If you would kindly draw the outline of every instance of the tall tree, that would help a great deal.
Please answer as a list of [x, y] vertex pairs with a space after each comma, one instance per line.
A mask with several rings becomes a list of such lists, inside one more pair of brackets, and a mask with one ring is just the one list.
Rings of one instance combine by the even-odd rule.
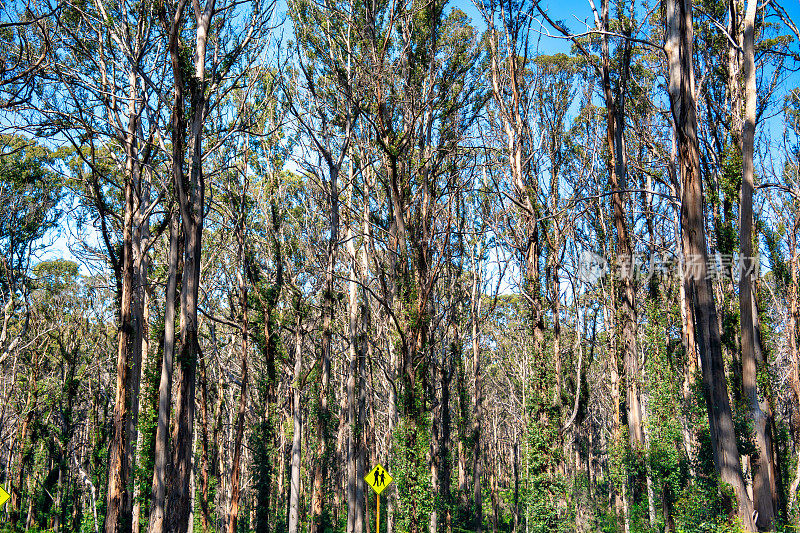
[[727, 386], [716, 307], [710, 281], [707, 275], [708, 256], [703, 211], [702, 179], [700, 169], [693, 57], [693, 21], [691, 0], [670, 0], [666, 3], [665, 20], [665, 47], [668, 63], [668, 90], [677, 144], [681, 183], [681, 241], [683, 254], [691, 264], [692, 271], [686, 272], [684, 283], [687, 296], [693, 304], [703, 377], [704, 393], [708, 413], [715, 467], [722, 481], [731, 485], [738, 505], [738, 514], [745, 528], [755, 530], [752, 502], [747, 492], [740, 464], [732, 413]]

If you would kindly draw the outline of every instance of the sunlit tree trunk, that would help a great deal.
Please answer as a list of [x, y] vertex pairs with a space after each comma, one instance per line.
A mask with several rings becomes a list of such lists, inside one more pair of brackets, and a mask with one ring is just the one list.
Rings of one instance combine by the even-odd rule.
[[288, 533], [298, 533], [299, 527], [300, 477], [302, 434], [302, 416], [301, 395], [302, 345], [300, 295], [296, 295], [295, 314], [296, 312], [294, 339], [294, 366], [292, 388], [292, 409], [293, 431], [291, 455], [290, 495], [288, 501], [289, 516], [288, 521]]
[[757, 339], [753, 279], [755, 268], [753, 256], [754, 143], [756, 120], [756, 81], [754, 39], [757, 4], [756, 0], [749, 0], [745, 14], [743, 42], [744, 60], [743, 64], [745, 113], [742, 134], [742, 166], [743, 172], [740, 196], [740, 263], [745, 271], [739, 272], [739, 297], [743, 396], [748, 403], [755, 433], [755, 439], [758, 455], [750, 458], [752, 467], [753, 503], [758, 515], [755, 525], [761, 530], [773, 529], [777, 508], [777, 492], [772, 441], [765, 402], [759, 398], [757, 379]]
[[109, 452], [109, 473], [106, 505], [107, 511], [104, 526], [105, 533], [126, 533], [131, 531], [132, 521], [132, 496], [130, 492], [132, 447], [130, 422], [132, 403], [132, 374], [138, 366], [132, 359], [135, 335], [132, 311], [132, 305], [134, 274], [132, 233], [133, 229], [134, 203], [133, 181], [137, 157], [135, 143], [137, 125], [136, 108], [137, 78], [131, 72], [129, 79], [131, 101], [128, 113], [128, 130], [126, 138], [126, 163], [124, 171], [124, 202], [120, 299], [116, 378], [116, 388], [111, 446]]

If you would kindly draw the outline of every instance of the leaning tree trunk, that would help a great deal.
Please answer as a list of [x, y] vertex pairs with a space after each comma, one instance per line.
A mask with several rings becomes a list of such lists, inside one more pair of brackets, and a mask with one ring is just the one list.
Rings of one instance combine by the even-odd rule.
[[726, 379], [716, 307], [710, 281], [707, 275], [708, 257], [703, 210], [702, 181], [700, 173], [693, 59], [693, 25], [691, 0], [666, 0], [666, 38], [665, 49], [668, 61], [668, 89], [678, 145], [678, 156], [682, 188], [681, 195], [681, 240], [683, 252], [691, 269], [685, 273], [686, 296], [692, 301], [694, 309], [714, 462], [721, 479], [733, 488], [738, 505], [738, 513], [744, 527], [751, 532], [755, 529], [752, 504], [748, 494], [739, 461], [738, 449]]

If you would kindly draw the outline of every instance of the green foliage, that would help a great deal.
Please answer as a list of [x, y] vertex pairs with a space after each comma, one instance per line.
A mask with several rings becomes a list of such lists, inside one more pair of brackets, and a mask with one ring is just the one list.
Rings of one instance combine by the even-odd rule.
[[58, 221], [60, 213], [56, 207], [62, 196], [62, 181], [54, 170], [59, 154], [21, 136], [11, 135], [0, 135], [0, 255], [5, 259], [7, 267], [0, 272], [0, 281], [5, 291], [9, 287], [16, 289], [16, 276], [28, 269], [31, 249]]
[[[138, 422], [138, 430], [142, 436], [139, 457], [133, 474], [135, 483], [139, 488], [138, 500], [143, 510], [149, 510], [155, 460], [155, 442], [158, 417], [158, 405], [160, 374], [161, 370], [159, 362], [162, 358], [160, 353], [158, 358], [148, 358], [148, 365], [143, 369], [142, 384], [140, 398], [141, 407]], [[149, 513], [143, 511], [140, 517], [140, 523], [143, 529], [147, 526]]]
[[675, 517], [677, 532], [682, 533], [736, 533], [740, 530], [729, 518], [722, 506], [718, 491], [711, 485], [704, 483], [696, 483], [687, 487], [675, 504]]
[[[276, 446], [276, 424], [274, 418], [269, 412], [269, 406], [267, 406], [267, 413], [256, 426], [250, 437], [249, 447], [252, 451], [253, 457], [253, 467], [254, 471], [253, 484], [256, 502], [255, 515], [256, 530], [265, 531], [269, 529], [269, 518], [268, 514], [269, 496], [273, 481], [277, 468], [273, 468], [273, 459], [280, 451]], [[285, 506], [278, 506], [279, 522], [284, 513]]]
[[[739, 193], [741, 187], [742, 171], [742, 157], [740, 151], [734, 144], [729, 142], [725, 146], [722, 164], [722, 172], [719, 178], [719, 197], [715, 194], [710, 195], [711, 202], [716, 208], [717, 212], [722, 211], [714, 220], [714, 228], [716, 239], [716, 248], [722, 254], [732, 255], [738, 248], [738, 215]], [[715, 190], [714, 186], [709, 189]]]
[[400, 531], [409, 531], [412, 524], [425, 524], [433, 509], [433, 498], [430, 475], [430, 470], [427, 465], [426, 457], [430, 446], [430, 422], [428, 417], [424, 417], [421, 421], [412, 420], [407, 417], [402, 417], [396, 427], [393, 435], [395, 452], [392, 457], [391, 465], [394, 481], [397, 485], [398, 505], [397, 526]]
[[52, 211], [61, 198], [62, 186], [60, 178], [54, 169], [58, 160], [63, 154], [51, 150], [34, 141], [18, 135], [0, 135], [0, 196], [3, 200], [3, 217], [0, 223], [0, 233], [5, 245], [9, 242], [5, 239], [12, 239], [19, 243], [28, 242], [42, 236], [44, 232], [55, 225], [59, 213]]
[[528, 407], [531, 419], [526, 437], [527, 443], [523, 450], [523, 458], [527, 463], [529, 474], [522, 492], [523, 507], [526, 511], [529, 529], [534, 532], [571, 531], [573, 522], [572, 508], [565, 513], [559, 506], [559, 502], [567, 496], [568, 488], [567, 479], [558, 472], [558, 465], [563, 459], [563, 448], [560, 444], [562, 440], [559, 434], [559, 410], [550, 404], [551, 390], [549, 386], [543, 392], [533, 396]]

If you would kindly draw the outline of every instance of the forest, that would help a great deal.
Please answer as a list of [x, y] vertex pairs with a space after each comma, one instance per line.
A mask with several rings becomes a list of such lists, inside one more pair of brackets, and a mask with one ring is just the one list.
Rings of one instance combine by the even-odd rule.
[[4, 0], [0, 13], [0, 531], [108, 533], [393, 533], [709, 532], [800, 532], [800, 2], [785, 0]]

